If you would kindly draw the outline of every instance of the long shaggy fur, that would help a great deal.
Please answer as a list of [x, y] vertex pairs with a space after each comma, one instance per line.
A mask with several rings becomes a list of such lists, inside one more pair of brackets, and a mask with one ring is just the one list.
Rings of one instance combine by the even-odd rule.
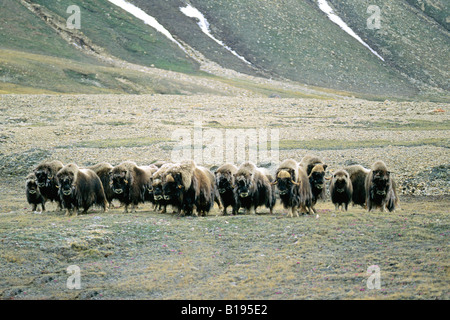
[[348, 172], [342, 169], [341, 169], [334, 172], [330, 184], [330, 192], [331, 200], [335, 207], [336, 211], [341, 207], [347, 211], [348, 205], [352, 200], [353, 188]]
[[120, 201], [125, 207], [124, 211], [128, 213], [128, 208], [131, 203], [132, 207], [132, 211], [136, 211], [136, 208], [139, 203], [143, 203], [145, 199], [145, 193], [152, 174], [150, 167], [140, 167], [134, 162], [130, 161], [126, 161], [114, 167], [111, 172], [111, 186], [114, 193], [114, 197]]
[[216, 187], [220, 197], [223, 206], [223, 210], [222, 214], [225, 215], [227, 214], [227, 207], [231, 206], [233, 215], [237, 214], [236, 209], [236, 201], [234, 191], [234, 176], [237, 172], [238, 168], [233, 164], [228, 163], [219, 167], [215, 172], [215, 179]]
[[371, 170], [367, 176], [365, 184], [366, 188], [366, 198], [367, 208], [369, 212], [378, 208], [384, 213], [387, 209], [391, 212], [395, 210], [398, 205], [398, 198], [396, 190], [396, 184], [383, 161], [377, 161], [371, 166]]
[[270, 209], [271, 214], [275, 204], [275, 200], [274, 188], [271, 184], [270, 177], [267, 172], [256, 167], [256, 165], [250, 162], [244, 162], [238, 169], [237, 173], [235, 175], [235, 190], [234, 188], [236, 203], [236, 211], [238, 211], [241, 207], [245, 209], [246, 214], [249, 214], [253, 210], [255, 214], [258, 207], [263, 205]]
[[26, 195], [27, 201], [31, 206], [32, 204], [32, 210], [30, 211], [36, 211], [38, 205], [41, 205], [41, 212], [45, 211], [45, 199], [42, 195], [36, 180], [36, 177], [34, 173], [30, 173], [26, 178]]
[[56, 176], [58, 181], [59, 192], [63, 206], [67, 209], [67, 215], [73, 210], [76, 215], [79, 209], [83, 209], [82, 213], [86, 213], [88, 209], [94, 205], [100, 206], [105, 212], [107, 203], [102, 184], [100, 179], [95, 172], [89, 169], [80, 169], [75, 163], [70, 163], [59, 170]]
[[160, 210], [161, 213], [166, 213], [166, 209], [168, 204], [168, 201], [164, 199], [163, 191], [162, 187], [166, 177], [167, 171], [173, 164], [174, 163], [164, 163], [160, 168], [153, 173], [152, 178], [152, 183], [153, 197], [155, 202], [156, 208], [156, 209]]
[[195, 206], [198, 215], [206, 215], [210, 210], [214, 203], [214, 186], [210, 177], [205, 168], [198, 167], [193, 160], [186, 160], [169, 167], [166, 173], [163, 183], [163, 188], [164, 198], [169, 201], [170, 204], [178, 210], [178, 214], [192, 215], [194, 206]]
[[352, 165], [344, 168], [348, 173], [351, 181], [353, 190], [352, 197], [352, 201], [353, 205], [359, 205], [365, 208], [366, 204], [366, 192], [365, 181], [370, 170], [360, 165]]
[[112, 205], [112, 201], [114, 198], [114, 193], [111, 187], [110, 181], [112, 168], [114, 167], [109, 163], [105, 162], [102, 162], [95, 165], [88, 167], [88, 169], [90, 169], [95, 172], [100, 179], [105, 193], [106, 199], [109, 204], [110, 209]]
[[36, 177], [36, 180], [40, 190], [41, 194], [47, 202], [48, 199], [50, 202], [56, 201], [59, 210], [62, 206], [57, 186], [56, 175], [59, 170], [63, 168], [63, 162], [56, 160], [51, 161], [46, 161], [39, 164], [33, 171]]
[[312, 209], [316, 214], [316, 210], [314, 207], [318, 199], [324, 199], [326, 194], [325, 173], [327, 166], [319, 157], [314, 156], [310, 155], [306, 155], [301, 159], [300, 165], [307, 175], [310, 183], [312, 195]]
[[285, 209], [288, 209], [288, 215], [293, 217], [294, 213], [298, 217], [298, 209], [309, 212], [311, 204], [312, 196], [308, 179], [305, 172], [300, 168], [298, 163], [293, 159], [287, 159], [280, 164], [276, 171], [274, 184], [278, 187], [279, 195], [282, 204]]

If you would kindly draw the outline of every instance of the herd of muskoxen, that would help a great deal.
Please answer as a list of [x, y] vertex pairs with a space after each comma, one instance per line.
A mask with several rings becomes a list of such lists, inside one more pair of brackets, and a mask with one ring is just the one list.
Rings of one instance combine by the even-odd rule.
[[65, 210], [67, 215], [85, 213], [93, 206], [99, 206], [105, 211], [112, 206], [112, 201], [116, 199], [127, 213], [131, 205], [131, 211], [135, 211], [138, 205], [145, 202], [152, 202], [155, 210], [165, 213], [168, 205], [179, 215], [206, 216], [216, 203], [224, 216], [230, 206], [234, 216], [242, 208], [246, 214], [256, 213], [258, 208], [263, 206], [269, 209], [272, 215], [277, 198], [291, 218], [295, 215], [316, 213], [315, 205], [319, 199], [324, 199], [326, 194], [326, 181], [329, 180], [329, 191], [331, 200], [337, 210], [347, 210], [350, 203], [364, 207], [371, 211], [378, 208], [382, 211], [393, 211], [399, 205], [395, 182], [383, 161], [376, 161], [369, 170], [360, 165], [353, 165], [326, 173], [327, 165], [318, 157], [307, 155], [299, 162], [293, 159], [281, 161], [273, 175], [268, 169], [258, 167], [251, 162], [244, 162], [239, 167], [229, 163], [223, 165], [212, 171], [189, 160], [173, 163], [160, 161], [147, 166], [138, 166], [135, 162], [127, 161], [115, 166], [105, 162], [89, 167], [81, 168], [73, 162], [65, 165], [59, 161], [46, 161], [38, 165], [26, 178], [26, 192], [27, 200], [32, 206], [32, 211], [36, 211], [38, 204], [45, 212], [45, 202], [55, 201], [59, 210]]

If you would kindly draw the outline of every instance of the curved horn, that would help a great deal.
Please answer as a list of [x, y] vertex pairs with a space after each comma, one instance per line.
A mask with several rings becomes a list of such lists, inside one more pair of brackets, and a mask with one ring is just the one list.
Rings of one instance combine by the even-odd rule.
[[294, 185], [298, 186], [301, 184], [297, 182], [296, 182], [292, 179], [291, 178], [291, 183], [295, 184]]
[[278, 180], [275, 180], [275, 181], [270, 184], [272, 185], [277, 185], [278, 184]]

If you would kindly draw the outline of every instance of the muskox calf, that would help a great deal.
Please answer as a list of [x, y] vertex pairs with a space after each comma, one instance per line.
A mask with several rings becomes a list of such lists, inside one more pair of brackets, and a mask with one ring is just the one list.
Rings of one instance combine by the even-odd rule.
[[305, 172], [294, 159], [287, 159], [280, 164], [276, 171], [276, 179], [274, 183], [277, 187], [280, 199], [282, 204], [285, 209], [288, 209], [288, 216], [293, 217], [294, 213], [298, 218], [298, 210], [305, 212], [311, 212], [312, 194], [308, 178]]
[[347, 171], [341, 169], [334, 172], [330, 184], [330, 194], [332, 203], [335, 205], [336, 212], [340, 207], [346, 211], [348, 210], [348, 205], [352, 200], [353, 189], [350, 177]]
[[325, 173], [327, 166], [320, 158], [310, 155], [306, 155], [301, 159], [300, 165], [306, 172], [310, 183], [312, 195], [312, 205], [311, 207], [315, 214], [316, 212], [315, 205], [318, 199], [324, 199], [326, 194]]
[[36, 181], [39, 187], [40, 192], [46, 201], [48, 200], [52, 202], [55, 201], [57, 204], [59, 211], [62, 207], [61, 200], [59, 194], [57, 186], [56, 175], [59, 170], [63, 168], [63, 163], [57, 160], [52, 161], [46, 161], [39, 164], [33, 171], [36, 177]]
[[376, 161], [371, 167], [371, 169], [367, 176], [365, 183], [366, 189], [366, 198], [367, 208], [369, 212], [378, 207], [383, 212], [385, 212], [387, 208], [390, 212], [394, 211], [398, 204], [398, 200], [395, 181], [393, 179], [390, 172], [383, 161]]
[[35, 174], [34, 173], [30, 173], [26, 178], [26, 195], [27, 201], [31, 206], [32, 204], [32, 211], [35, 212], [37, 208], [38, 205], [42, 206], [41, 207], [41, 212], [45, 211], [45, 199], [42, 195], [39, 188], [37, 183]]
[[56, 176], [58, 183], [60, 197], [63, 207], [67, 210], [66, 215], [70, 215], [72, 211], [77, 216], [79, 209], [83, 209], [82, 213], [86, 213], [91, 206], [96, 205], [106, 211], [107, 202], [101, 181], [95, 172], [89, 169], [80, 169], [75, 163], [70, 163], [59, 170]]
[[348, 173], [351, 181], [353, 190], [352, 197], [352, 201], [353, 205], [359, 205], [366, 208], [366, 192], [365, 181], [370, 170], [360, 165], [352, 165], [344, 168]]
[[186, 215], [191, 215], [195, 205], [197, 215], [205, 216], [214, 205], [214, 187], [213, 180], [210, 178], [206, 168], [198, 167], [193, 160], [188, 160], [175, 164], [168, 168], [163, 184], [163, 189], [164, 199], [177, 210], [179, 215], [182, 213]]
[[120, 201], [120, 203], [124, 205], [124, 213], [128, 212], [128, 207], [132, 204], [132, 212], [135, 212], [138, 204], [144, 202], [145, 198], [145, 194], [152, 172], [149, 167], [140, 167], [134, 162], [130, 161], [126, 161], [114, 167], [111, 171], [111, 187], [114, 194], [114, 198]]
[[272, 181], [269, 178], [269, 174], [265, 170], [256, 167], [256, 165], [250, 162], [243, 162], [238, 169], [235, 175], [235, 190], [234, 188], [236, 203], [236, 212], [242, 207], [247, 215], [252, 211], [256, 214], [256, 211], [259, 206], [265, 206], [270, 209], [270, 214], [272, 214], [276, 199], [275, 197], [274, 188], [271, 184]]
[[231, 206], [233, 215], [237, 214], [236, 207], [236, 200], [234, 192], [234, 176], [237, 172], [238, 168], [232, 164], [224, 164], [215, 171], [215, 181], [217, 190], [222, 203], [223, 209], [222, 215], [227, 215], [227, 207]]
[[114, 193], [111, 187], [110, 180], [110, 175], [113, 168], [114, 167], [110, 164], [106, 162], [102, 162], [95, 165], [88, 167], [88, 169], [90, 169], [95, 172], [100, 179], [103, 187], [107, 202], [109, 203], [109, 208], [112, 208], [112, 201], [114, 198]]

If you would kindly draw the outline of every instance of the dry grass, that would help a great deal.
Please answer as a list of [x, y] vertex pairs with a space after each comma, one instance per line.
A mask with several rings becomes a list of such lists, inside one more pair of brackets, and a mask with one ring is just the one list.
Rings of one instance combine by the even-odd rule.
[[[262, 209], [260, 215], [217, 216], [217, 208], [206, 218], [185, 217], [180, 218], [170, 214], [159, 214], [152, 211], [150, 205], [143, 205], [137, 213], [125, 214], [118, 207], [105, 214], [95, 210], [85, 216], [65, 217], [58, 213], [30, 214], [25, 208], [0, 216], [2, 245], [0, 250], [1, 298], [6, 299], [225, 299], [449, 299], [449, 264], [447, 242], [449, 227], [448, 214], [444, 208], [450, 204], [447, 198], [436, 201], [409, 199], [402, 203], [402, 210], [394, 213], [367, 213], [361, 208], [353, 208], [347, 212], [334, 213], [330, 202], [319, 203], [319, 216], [284, 217], [282, 208], [277, 207], [277, 215], [270, 216]], [[70, 265], [78, 265], [81, 269], [82, 288], [77, 290], [66, 289], [67, 274], [65, 270]], [[367, 267], [377, 264], [381, 270], [381, 290], [368, 290], [366, 283], [368, 278]]]

